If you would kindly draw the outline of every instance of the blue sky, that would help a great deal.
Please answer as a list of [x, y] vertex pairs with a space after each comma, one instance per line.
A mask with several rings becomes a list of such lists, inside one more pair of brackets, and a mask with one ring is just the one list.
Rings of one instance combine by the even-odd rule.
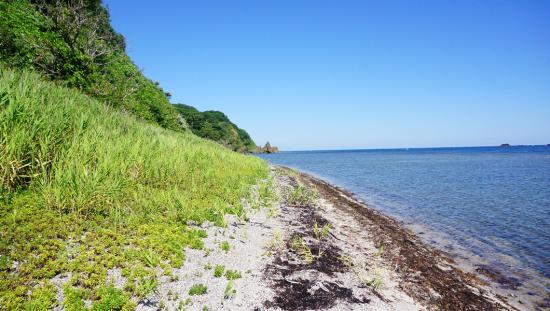
[[150, 1], [106, 0], [114, 27], [127, 38], [127, 52], [149, 78], [157, 81], [173, 95], [172, 102], [189, 104], [201, 110], [222, 110], [237, 124], [248, 131], [258, 144], [269, 141], [285, 150], [492, 145], [503, 143], [520, 144], [550, 144], [550, 1], [515, 0], [413, 1], [282, 0], [262, 1]]

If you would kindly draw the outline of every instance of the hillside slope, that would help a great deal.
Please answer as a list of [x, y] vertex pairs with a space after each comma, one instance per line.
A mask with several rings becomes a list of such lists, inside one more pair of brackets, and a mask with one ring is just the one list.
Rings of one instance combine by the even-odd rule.
[[[201, 113], [192, 107], [183, 105], [172, 106], [169, 101], [171, 94], [163, 90], [158, 83], [146, 78], [125, 52], [126, 46], [124, 37], [113, 29], [109, 20], [109, 13], [99, 0], [52, 1], [48, 0], [12, 0], [0, 2], [0, 63], [18, 69], [34, 69], [52, 79], [78, 89], [100, 101], [119, 110], [128, 111], [142, 119], [169, 129], [183, 131], [189, 123], [193, 132], [198, 135], [221, 143], [230, 149], [243, 152], [253, 150], [256, 146], [247, 133], [228, 120], [224, 113], [212, 111]], [[182, 116], [190, 118], [186, 123]]]
[[168, 96], [158, 84], [146, 78], [125, 53], [125, 38], [116, 32], [110, 24], [108, 11], [104, 8], [99, 0], [54, 1], [48, 0], [11, 0], [0, 2], [0, 58], [3, 63], [15, 68], [32, 68], [54, 80], [63, 81], [66, 85], [78, 88], [87, 94], [113, 107], [131, 112], [140, 118], [171, 129], [181, 129], [176, 111], [169, 103]]
[[[109, 107], [75, 90], [44, 80], [40, 75], [26, 71], [20, 72], [0, 67], [0, 254], [0, 310], [49, 310], [59, 302], [56, 296], [61, 291], [65, 297], [64, 308], [68, 310], [83, 310], [86, 301], [92, 303], [94, 310], [109, 310], [132, 309], [136, 302], [156, 290], [158, 277], [171, 276], [171, 270], [183, 264], [185, 246], [202, 249], [203, 231], [191, 228], [187, 225], [207, 220], [222, 225], [225, 213], [243, 215], [242, 198], [256, 204], [261, 197], [250, 197], [251, 186], [266, 178], [268, 170], [266, 164], [259, 159], [235, 153], [215, 143], [199, 138], [188, 132], [176, 132], [145, 123]], [[117, 267], [128, 281], [122, 290], [111, 285], [108, 272]], [[268, 187], [262, 184], [260, 194], [269, 195]], [[61, 289], [54, 285], [65, 283]]]
[[244, 152], [248, 151], [250, 152], [256, 150], [256, 145], [255, 144], [247, 132], [231, 122], [225, 114], [219, 111], [208, 111], [200, 112], [194, 107], [182, 104], [174, 104], [176, 109], [186, 121], [190, 129], [198, 136], [216, 141], [229, 148], [235, 151]]

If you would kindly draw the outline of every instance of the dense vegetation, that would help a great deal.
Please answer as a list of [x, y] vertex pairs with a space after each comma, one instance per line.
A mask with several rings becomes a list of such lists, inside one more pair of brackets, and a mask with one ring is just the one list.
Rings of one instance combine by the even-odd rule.
[[97, 99], [113, 107], [131, 112], [141, 118], [168, 128], [177, 130], [182, 127], [178, 119], [178, 114], [169, 102], [168, 95], [158, 85], [145, 77], [126, 55], [124, 38], [111, 27], [108, 13], [99, 0], [36, 0], [30, 1], [18, 0], [0, 1], [0, 57], [4, 63], [16, 68], [34, 68], [54, 80], [63, 81], [66, 85], [78, 88]]
[[[182, 266], [185, 246], [201, 248], [205, 232], [187, 227], [189, 221], [201, 222], [207, 219], [222, 226], [225, 213], [243, 214], [242, 197], [258, 203], [259, 197], [249, 198], [250, 186], [267, 177], [267, 164], [256, 158], [235, 153], [215, 143], [197, 137], [189, 132], [178, 132], [145, 123], [109, 107], [75, 90], [46, 81], [37, 74], [26, 71], [20, 72], [0, 67], [0, 229], [0, 309], [46, 310], [57, 304], [52, 278], [59, 274], [69, 278], [63, 290], [66, 298], [65, 308], [69, 310], [83, 310], [83, 300], [94, 300], [94, 310], [132, 308], [135, 300], [146, 296], [156, 289], [159, 266], [165, 275], [171, 275], [171, 268]], [[108, 270], [117, 266], [128, 280], [123, 291], [109, 285]], [[118, 308], [108, 307], [114, 301], [118, 301]]]
[[198, 136], [216, 141], [229, 148], [235, 151], [244, 152], [251, 152], [255, 150], [256, 146], [246, 131], [238, 127], [233, 123], [229, 119], [224, 113], [217, 111], [209, 111], [199, 112], [196, 108], [182, 104], [176, 104], [175, 106], [178, 111], [186, 121], [190, 129]]
[[[186, 122], [169, 102], [169, 95], [142, 74], [125, 53], [124, 39], [110, 27], [108, 13], [98, 0], [2, 0], [0, 4], [0, 310], [50, 310], [58, 304], [58, 291], [64, 294], [64, 310], [131, 310], [136, 302], [154, 292], [161, 275], [171, 276], [171, 269], [183, 265], [185, 247], [201, 248], [205, 232], [188, 225], [208, 220], [222, 226], [225, 213], [244, 216], [243, 197], [256, 207], [269, 192], [266, 164], [259, 159], [235, 153], [215, 143], [198, 137], [186, 129]], [[244, 150], [253, 144], [246, 133], [215, 113], [204, 118], [222, 129], [223, 135], [204, 135], [237, 150]], [[119, 268], [126, 281], [123, 290], [112, 285], [109, 272]], [[229, 128], [223, 122], [230, 124], [240, 140], [224, 136]], [[250, 192], [251, 186], [260, 183], [260, 191]]]
[[11, 0], [0, 2], [0, 57], [2, 63], [19, 69], [34, 68], [52, 79], [62, 82], [68, 86], [78, 88], [87, 94], [117, 109], [130, 112], [140, 118], [174, 130], [184, 130], [189, 124], [194, 134], [219, 142], [233, 150], [242, 152], [254, 150], [255, 145], [248, 134], [231, 122], [223, 113], [214, 111], [199, 112], [191, 106], [177, 105], [177, 110], [169, 103], [170, 94], [164, 91], [158, 84], [146, 78], [132, 62], [125, 52], [125, 44], [124, 37], [114, 31], [110, 24], [108, 11], [102, 6], [99, 0]]

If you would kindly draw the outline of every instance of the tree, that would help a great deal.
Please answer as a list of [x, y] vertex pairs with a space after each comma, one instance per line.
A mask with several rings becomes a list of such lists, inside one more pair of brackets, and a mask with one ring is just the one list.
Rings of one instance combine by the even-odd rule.
[[245, 130], [241, 129], [234, 124], [229, 119], [224, 113], [217, 111], [207, 111], [201, 112], [192, 106], [181, 104], [174, 104], [175, 108], [186, 121], [193, 133], [201, 137], [211, 139], [235, 151], [244, 152], [250, 152], [255, 151], [256, 145]]

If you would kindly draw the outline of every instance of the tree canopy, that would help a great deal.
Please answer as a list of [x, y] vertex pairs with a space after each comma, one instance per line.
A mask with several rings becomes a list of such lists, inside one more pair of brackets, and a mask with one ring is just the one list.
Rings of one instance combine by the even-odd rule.
[[240, 128], [230, 121], [228, 117], [223, 113], [219, 111], [208, 111], [200, 112], [194, 107], [182, 104], [175, 104], [174, 106], [176, 109], [186, 121], [190, 129], [198, 136], [216, 141], [233, 150], [241, 152], [254, 151], [256, 146], [252, 139], [246, 131]]
[[141, 118], [171, 129], [182, 130], [175, 109], [170, 105], [168, 96], [158, 84], [146, 78], [126, 54], [124, 37], [116, 32], [110, 24], [109, 13], [101, 4], [100, 0], [10, 0], [0, 2], [0, 56], [2, 63], [15, 68], [33, 68], [54, 80], [61, 81], [68, 86], [75, 87], [111, 106], [130, 112]]

